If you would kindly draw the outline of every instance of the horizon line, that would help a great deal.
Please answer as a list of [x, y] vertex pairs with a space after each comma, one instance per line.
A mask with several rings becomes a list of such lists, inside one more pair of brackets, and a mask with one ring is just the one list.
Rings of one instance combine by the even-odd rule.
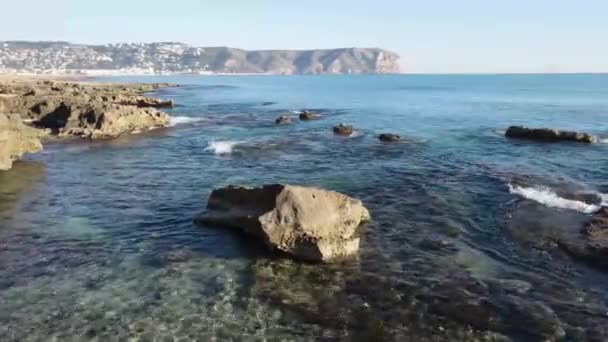
[[[225, 45], [209, 46], [202, 46], [177, 40], [173, 41], [132, 41], [96, 43], [89, 43], [73, 42], [65, 40], [37, 40], [15, 39], [13, 40], [0, 40], [0, 44], [7, 43], [44, 43], [67, 44], [77, 46], [99, 46], [119, 44], [180, 44], [196, 48], [222, 48], [239, 50], [249, 52], [259, 52], [292, 51], [300, 52], [307, 51], [322, 51], [341, 50], [358, 49], [379, 50], [393, 54], [404, 63], [407, 58], [389, 48], [352, 46], [348, 47], [322, 48], [289, 48], [285, 49], [279, 48], [261, 48], [249, 49]], [[597, 75], [608, 74], [608, 70], [596, 71], [513, 71], [477, 71], [473, 70], [469, 71], [414, 71], [403, 71], [399, 73], [391, 73], [397, 75], [405, 74], [410, 75], [580, 75], [584, 74], [593, 75]]]

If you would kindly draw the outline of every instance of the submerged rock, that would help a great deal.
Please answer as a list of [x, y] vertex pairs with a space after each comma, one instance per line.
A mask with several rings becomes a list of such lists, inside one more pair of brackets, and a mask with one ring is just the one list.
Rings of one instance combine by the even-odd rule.
[[321, 118], [321, 115], [310, 111], [304, 110], [299, 115], [299, 119], [305, 121], [317, 120]]
[[566, 334], [563, 324], [552, 308], [542, 302], [512, 294], [499, 288], [489, 287], [481, 281], [473, 280], [464, 280], [470, 284], [462, 283], [462, 280], [452, 280], [445, 283], [441, 283], [425, 291], [419, 298], [428, 303], [430, 311], [470, 325], [478, 329], [495, 331], [509, 334], [524, 335], [530, 340], [554, 340], [563, 338]]
[[333, 127], [333, 131], [335, 134], [347, 136], [352, 135], [354, 130], [352, 125], [345, 125], [344, 123], [340, 123], [339, 125]]
[[275, 184], [256, 188], [247, 188], [230, 186], [213, 191], [208, 202], [207, 211], [195, 220], [200, 223], [234, 227], [259, 238], [271, 249], [284, 252], [300, 260], [329, 262], [338, 259], [355, 255], [358, 251], [359, 245], [358, 226], [371, 219], [369, 213], [360, 201], [337, 192], [316, 188], [289, 185]]
[[550, 142], [565, 141], [570, 141], [586, 143], [593, 143], [597, 142], [598, 138], [590, 134], [568, 131], [563, 131], [545, 128], [535, 129], [522, 126], [510, 126], [504, 136], [511, 138], [516, 138]]
[[292, 123], [292, 122], [291, 118], [285, 115], [278, 117], [275, 121], [276, 124], [279, 125], [283, 125]]
[[18, 114], [0, 114], [0, 170], [7, 170], [11, 168], [14, 161], [20, 158], [26, 153], [32, 153], [42, 150], [42, 145], [40, 141], [41, 132], [24, 124]]
[[396, 142], [401, 140], [401, 138], [399, 135], [395, 134], [388, 133], [384, 133], [379, 135], [378, 139], [383, 142]]
[[592, 219], [586, 223], [580, 234], [566, 236], [570, 238], [558, 240], [558, 244], [568, 252], [573, 258], [578, 259], [600, 268], [608, 269], [608, 208], [604, 207], [593, 215]]
[[523, 242], [542, 249], [562, 251], [575, 260], [603, 270], [608, 270], [608, 207], [601, 208], [590, 217], [586, 214], [570, 210], [559, 210], [529, 201], [519, 203], [517, 209], [513, 212], [508, 226], [513, 237]]

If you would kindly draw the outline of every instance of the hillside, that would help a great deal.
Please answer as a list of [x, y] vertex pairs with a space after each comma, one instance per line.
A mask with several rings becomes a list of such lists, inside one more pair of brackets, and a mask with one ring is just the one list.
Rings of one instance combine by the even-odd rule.
[[400, 73], [399, 55], [385, 50], [374, 48], [351, 48], [320, 50], [246, 50], [224, 47], [195, 47], [180, 43], [140, 43], [97, 45], [72, 44], [65, 42], [41, 42], [8, 41], [0, 43], [0, 72], [71, 74], [164, 74], [187, 73], [253, 73], [276, 74], [350, 74], [373, 73]]

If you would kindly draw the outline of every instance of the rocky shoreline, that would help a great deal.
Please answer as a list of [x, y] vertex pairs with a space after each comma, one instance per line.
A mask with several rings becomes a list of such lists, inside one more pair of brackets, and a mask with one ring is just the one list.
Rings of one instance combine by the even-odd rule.
[[133, 134], [169, 126], [171, 117], [156, 108], [170, 108], [174, 106], [173, 101], [147, 97], [142, 95], [171, 85], [165, 83], [137, 84], [94, 83], [66, 80], [47, 80], [27, 78], [0, 78], [0, 139], [9, 140], [0, 151], [0, 159], [4, 161], [0, 169], [8, 169], [14, 160], [19, 158], [25, 153], [35, 152], [41, 149], [39, 138], [55, 136], [60, 137], [76, 137], [94, 140], [114, 138], [126, 134]]

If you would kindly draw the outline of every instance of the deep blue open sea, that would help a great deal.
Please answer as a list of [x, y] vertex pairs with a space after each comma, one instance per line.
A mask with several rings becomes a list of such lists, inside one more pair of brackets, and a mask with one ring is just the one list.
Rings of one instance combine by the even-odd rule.
[[[7, 172], [0, 172], [0, 341], [302, 341], [319, 340], [342, 341], [603, 341], [608, 340], [608, 275], [567, 255], [539, 232], [557, 230], [576, 232], [608, 199], [608, 75], [398, 75], [392, 76], [192, 76], [115, 78], [110, 81], [176, 83], [179, 87], [163, 89], [151, 96], [174, 99], [178, 106], [170, 111], [172, 127], [110, 141], [51, 142]], [[304, 264], [274, 257], [255, 240], [230, 230], [195, 225], [191, 219], [204, 209], [211, 190], [228, 184], [255, 185], [278, 182], [325, 187], [360, 198], [370, 211], [374, 221], [364, 228], [359, 259], [336, 265]], [[504, 130], [514, 124], [584, 131], [603, 137], [599, 144], [543, 143], [505, 139]], [[323, 113], [321, 120], [276, 127], [273, 120], [281, 115], [296, 115], [305, 108]], [[353, 137], [334, 136], [331, 127], [341, 122], [356, 126]], [[402, 135], [402, 143], [381, 144], [376, 135], [386, 132]], [[596, 194], [604, 203], [588, 203], [576, 199], [580, 192]]]

